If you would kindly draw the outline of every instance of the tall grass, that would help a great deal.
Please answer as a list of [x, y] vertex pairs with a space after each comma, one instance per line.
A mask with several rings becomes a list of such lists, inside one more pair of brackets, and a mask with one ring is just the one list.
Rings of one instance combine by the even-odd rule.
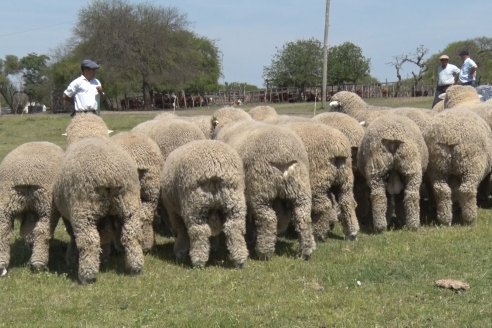
[[[329, 240], [319, 244], [311, 260], [303, 261], [296, 257], [297, 241], [286, 238], [279, 239], [275, 256], [268, 262], [248, 260], [246, 268], [240, 270], [232, 269], [222, 253], [212, 255], [209, 265], [203, 269], [193, 269], [187, 264], [176, 263], [172, 251], [173, 240], [159, 236], [154, 251], [146, 255], [144, 274], [134, 277], [124, 275], [122, 256], [115, 256], [101, 271], [95, 284], [81, 287], [77, 282], [76, 268], [67, 266], [63, 259], [68, 238], [62, 223], [58, 225], [54, 239], [51, 244], [49, 272], [32, 274], [26, 264], [31, 253], [18, 238], [18, 222], [12, 241], [12, 259], [8, 275], [0, 280], [0, 327], [490, 327], [492, 316], [492, 225], [491, 210], [481, 208], [476, 225], [469, 227], [455, 226], [448, 228], [426, 226], [417, 231], [395, 230], [379, 235], [361, 234], [356, 242], [345, 242], [339, 226]], [[61, 134], [69, 120], [67, 115], [34, 115], [22, 117], [0, 116], [0, 159], [10, 150], [24, 142], [38, 140], [48, 140], [64, 146], [65, 142]], [[114, 131], [127, 130], [140, 122], [153, 117], [154, 113], [118, 114], [108, 113], [102, 116]], [[435, 287], [434, 281], [441, 278], [452, 278], [467, 281], [472, 289], [461, 293]], [[312, 103], [296, 109], [301, 114], [311, 113]], [[294, 106], [278, 107], [279, 112], [291, 112]]]

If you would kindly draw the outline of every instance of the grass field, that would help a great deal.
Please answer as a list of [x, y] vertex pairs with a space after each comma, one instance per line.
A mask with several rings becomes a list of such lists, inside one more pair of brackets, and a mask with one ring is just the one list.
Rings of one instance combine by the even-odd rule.
[[[490, 327], [492, 323], [492, 211], [481, 208], [476, 224], [470, 227], [456, 226], [449, 228], [426, 226], [415, 232], [404, 230], [389, 231], [381, 235], [361, 234], [356, 242], [344, 242], [342, 231], [336, 230], [333, 237], [319, 245], [311, 260], [303, 261], [295, 257], [297, 241], [285, 238], [280, 239], [274, 258], [267, 262], [249, 260], [243, 270], [232, 269], [222, 254], [214, 255], [206, 269], [193, 269], [187, 265], [176, 263], [172, 252], [173, 240], [159, 237], [155, 249], [145, 257], [145, 269], [142, 275], [133, 277], [123, 274], [123, 257], [114, 257], [107, 266], [102, 268], [96, 284], [81, 287], [77, 282], [76, 268], [67, 267], [63, 259], [67, 236], [61, 221], [51, 245], [49, 272], [32, 274], [26, 264], [31, 253], [18, 238], [18, 223], [12, 241], [12, 258], [8, 275], [0, 280], [0, 327]], [[61, 135], [69, 121], [68, 115], [48, 115], [0, 116], [0, 159], [16, 146], [29, 141], [50, 141], [65, 147], [65, 141]], [[154, 116], [154, 113], [103, 113], [102, 117], [115, 132], [128, 130], [137, 124]], [[461, 293], [435, 287], [434, 281], [443, 278], [452, 278], [469, 282], [471, 289]], [[393, 106], [417, 106], [429, 108], [432, 98], [393, 100], [376, 99], [368, 102]], [[280, 113], [294, 113], [307, 116], [315, 110], [312, 104], [276, 106]], [[186, 115], [209, 113], [214, 109], [204, 109], [178, 113]]]

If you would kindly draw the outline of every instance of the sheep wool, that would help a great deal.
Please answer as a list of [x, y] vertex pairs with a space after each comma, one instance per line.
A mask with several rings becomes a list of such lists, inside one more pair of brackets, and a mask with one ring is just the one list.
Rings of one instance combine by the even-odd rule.
[[32, 254], [28, 264], [34, 272], [46, 269], [49, 257], [49, 242], [53, 236], [54, 230], [58, 222], [59, 216], [53, 203], [53, 185], [55, 178], [59, 173], [64, 151], [55, 144], [47, 142], [29, 142], [19, 146], [7, 154], [0, 164], [0, 275], [5, 275], [10, 261], [10, 243], [14, 220], [20, 218], [20, 233], [25, 242], [32, 248]]
[[248, 212], [248, 234], [255, 242], [256, 255], [261, 259], [268, 259], [273, 255], [278, 234], [285, 232], [290, 222], [293, 222], [299, 237], [300, 252], [303, 259], [308, 259], [316, 248], [311, 223], [311, 192], [309, 176], [309, 163], [307, 153], [302, 142], [298, 136], [290, 130], [280, 126], [267, 124], [253, 120], [250, 115], [241, 109], [230, 107], [225, 107], [215, 111], [212, 116], [213, 135], [215, 139], [225, 141], [237, 151], [243, 162], [246, 182], [246, 197]]
[[136, 162], [140, 184], [140, 196], [142, 203], [143, 210], [142, 221], [143, 242], [142, 246], [145, 253], [154, 246], [155, 238], [153, 226], [159, 201], [160, 187], [160, 173], [164, 160], [159, 148], [155, 142], [144, 134], [136, 132], [121, 132], [111, 137], [112, 140], [126, 150], [129, 154]]
[[101, 117], [95, 114], [91, 113], [79, 113], [72, 118], [69, 124], [66, 129], [67, 139], [67, 143], [71, 144], [80, 140], [87, 137], [92, 137], [96, 136], [101, 137], [109, 137], [109, 132], [108, 128], [106, 124]]
[[[389, 113], [374, 121], [367, 129], [358, 152], [358, 163], [359, 169], [365, 178], [370, 190], [370, 197], [372, 209], [373, 227], [376, 232], [384, 232], [388, 226], [387, 215], [392, 216], [396, 210], [396, 218], [403, 217], [407, 228], [417, 228], [420, 224], [420, 197], [419, 193], [423, 175], [428, 163], [428, 151], [422, 135], [417, 125], [407, 117]], [[396, 204], [395, 196], [402, 195], [402, 204]]]
[[270, 106], [256, 106], [251, 109], [248, 112], [254, 120], [261, 121], [269, 121], [277, 119], [278, 114], [274, 107]]
[[459, 109], [448, 109], [435, 116], [431, 126], [424, 135], [429, 151], [429, 164], [427, 173], [434, 195], [437, 211], [437, 221], [444, 225], [451, 225], [453, 221], [453, 200], [457, 203], [461, 211], [461, 221], [466, 224], [473, 224], [477, 215], [477, 206], [476, 202], [477, 188], [486, 175], [490, 173], [492, 156], [491, 151], [490, 130], [481, 117], [472, 112]]
[[246, 208], [244, 174], [241, 158], [232, 147], [220, 141], [212, 140], [196, 140], [179, 147], [170, 153], [164, 165], [161, 178], [162, 200], [167, 210], [172, 227], [176, 234], [176, 240], [174, 246], [174, 251], [177, 258], [182, 259], [189, 254], [193, 266], [203, 267], [209, 259], [210, 245], [210, 237], [217, 237], [223, 231], [225, 235], [227, 248], [231, 259], [237, 267], [242, 267], [248, 256], [248, 252], [245, 241], [246, 221]]
[[354, 185], [352, 167], [351, 149], [349, 141], [343, 133], [334, 128], [313, 121], [288, 123], [284, 124], [296, 133], [302, 140], [307, 152], [310, 166], [310, 178], [312, 198], [312, 223], [314, 236], [320, 240], [325, 240], [330, 229], [330, 225], [337, 221], [337, 212], [340, 211], [340, 218], [346, 238], [350, 240], [356, 239], [359, 227], [355, 211], [356, 204], [354, 199], [353, 190]]

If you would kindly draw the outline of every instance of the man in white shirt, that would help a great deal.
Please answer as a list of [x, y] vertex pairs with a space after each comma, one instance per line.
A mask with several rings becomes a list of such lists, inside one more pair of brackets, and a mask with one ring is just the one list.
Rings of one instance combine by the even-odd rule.
[[462, 64], [459, 76], [459, 81], [461, 85], [468, 85], [475, 86], [476, 73], [478, 66], [474, 61], [470, 58], [468, 50], [464, 50], [459, 53], [459, 55], [463, 61], [463, 66]]
[[460, 72], [460, 69], [456, 66], [452, 64], [449, 64], [449, 56], [445, 55], [439, 56], [440, 64], [437, 69], [438, 77], [434, 100], [432, 106], [433, 108], [440, 100], [439, 95], [446, 92], [447, 88], [448, 88], [455, 83]]
[[85, 112], [91, 112], [97, 114], [99, 113], [100, 97], [105, 95], [103, 91], [102, 86], [98, 79], [95, 79], [96, 71], [100, 66], [95, 62], [89, 59], [86, 59], [81, 62], [82, 75], [72, 81], [64, 92], [64, 98], [65, 100], [74, 104], [74, 112], [70, 115], [73, 116], [78, 113]]

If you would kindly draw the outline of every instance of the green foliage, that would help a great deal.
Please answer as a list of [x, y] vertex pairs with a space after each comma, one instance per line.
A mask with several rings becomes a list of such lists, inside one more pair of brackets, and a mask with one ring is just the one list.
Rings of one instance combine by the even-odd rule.
[[189, 31], [186, 16], [173, 7], [162, 7], [147, 3], [133, 5], [123, 0], [98, 0], [91, 3], [80, 11], [75, 34], [79, 41], [78, 45], [79, 55], [92, 58], [101, 63], [104, 70], [104, 85], [116, 84], [112, 92], [127, 93], [143, 90], [144, 100], [154, 92], [166, 89], [200, 91], [210, 87], [216, 87], [220, 72], [218, 49], [213, 42], [204, 37], [200, 37]]
[[49, 57], [45, 55], [38, 55], [35, 53], [31, 53], [26, 56], [20, 59], [20, 65], [21, 73], [23, 78], [24, 86], [24, 91], [28, 96], [31, 102], [35, 101], [42, 102], [43, 94], [46, 94], [45, 88], [46, 86], [47, 76], [45, 75], [47, 72], [47, 64]]
[[350, 42], [345, 42], [343, 44], [329, 48], [328, 55], [328, 72], [327, 76], [329, 85], [335, 85], [347, 83], [359, 83], [365, 79], [370, 78], [370, 60], [364, 57], [361, 48]]
[[263, 76], [269, 86], [282, 87], [297, 87], [303, 89], [307, 87], [320, 85], [322, 77], [322, 46], [320, 41], [315, 39], [310, 39], [306, 40], [301, 40], [286, 43], [281, 49], [277, 49], [277, 53], [274, 56], [269, 67], [264, 67]]
[[[301, 40], [294, 42], [289, 42], [282, 47], [274, 56], [270, 66], [264, 67], [263, 76], [271, 86], [282, 87], [294, 86], [302, 89], [311, 86], [318, 86], [322, 84], [323, 47], [320, 41], [313, 39]], [[370, 74], [370, 60], [365, 58], [362, 53], [362, 49], [350, 42], [346, 42], [338, 46], [328, 48], [328, 85], [334, 85], [348, 83], [359, 83], [364, 80], [371, 79]]]

